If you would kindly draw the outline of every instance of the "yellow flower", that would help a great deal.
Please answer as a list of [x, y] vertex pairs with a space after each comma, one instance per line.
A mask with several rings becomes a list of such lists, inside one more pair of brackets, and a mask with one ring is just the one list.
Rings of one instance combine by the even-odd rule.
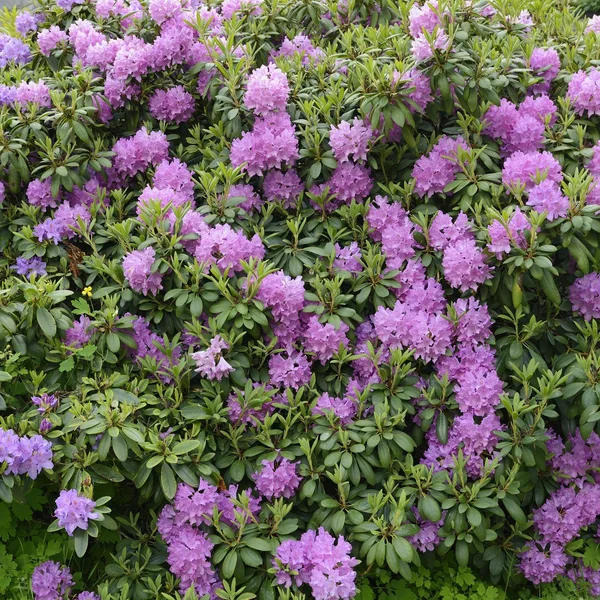
[[92, 290], [91, 286], [87, 286], [89, 287], [85, 287], [82, 291], [82, 295], [87, 296], [91, 298], [92, 296]]

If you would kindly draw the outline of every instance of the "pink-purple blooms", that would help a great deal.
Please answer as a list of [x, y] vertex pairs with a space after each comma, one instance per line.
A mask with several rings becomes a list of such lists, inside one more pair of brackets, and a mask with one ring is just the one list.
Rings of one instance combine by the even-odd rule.
[[297, 467], [299, 463], [283, 459], [275, 461], [262, 461], [262, 467], [259, 472], [254, 475], [257, 490], [268, 499], [273, 499], [282, 497], [287, 498], [291, 498], [296, 491], [300, 483], [300, 479], [297, 474]]
[[350, 556], [351, 546], [341, 535], [337, 540], [321, 527], [317, 532], [310, 530], [303, 534], [299, 540], [285, 540], [278, 548], [272, 565], [277, 568], [276, 583], [288, 588], [294, 585], [300, 588], [305, 585], [310, 588], [312, 596], [315, 600], [348, 600], [356, 595], [356, 574], [354, 567], [359, 564], [358, 560]]
[[196, 362], [196, 372], [209, 379], [214, 380], [220, 380], [235, 370], [225, 359], [222, 353], [229, 348], [228, 343], [217, 334], [210, 342], [209, 346], [205, 349], [189, 355]]
[[35, 600], [62, 600], [66, 594], [74, 584], [71, 572], [67, 567], [63, 567], [58, 563], [54, 561], [46, 561], [37, 565], [33, 571], [31, 582], [31, 587]]
[[65, 529], [69, 536], [73, 536], [76, 529], [87, 530], [89, 526], [89, 521], [94, 520], [99, 518], [99, 514], [94, 511], [96, 503], [91, 499], [81, 495], [74, 489], [62, 490], [56, 501], [56, 508], [54, 515], [58, 521], [58, 526]]
[[277, 67], [273, 64], [269, 64], [261, 67], [251, 73], [248, 79], [247, 87], [244, 102], [246, 106], [257, 115], [264, 115], [274, 111], [285, 111], [290, 91], [288, 81], [286, 75]]
[[38, 434], [31, 437], [19, 436], [11, 429], [5, 430], [0, 428], [0, 464], [5, 463], [6, 467], [4, 474], [26, 475], [32, 479], [36, 479], [43, 469], [53, 469], [53, 456], [51, 443]]
[[569, 296], [572, 306], [574, 312], [579, 312], [587, 320], [600, 318], [600, 273], [593, 272], [578, 278], [572, 285], [569, 292]]
[[144, 295], [150, 294], [155, 295], [162, 289], [162, 276], [160, 272], [153, 270], [153, 266], [156, 260], [156, 254], [153, 247], [148, 247], [143, 250], [135, 250], [126, 255], [123, 260], [123, 270], [126, 278], [129, 284], [135, 291], [140, 292]]
[[445, 187], [454, 180], [461, 169], [458, 159], [458, 149], [466, 150], [467, 146], [462, 138], [455, 139], [445, 136], [437, 142], [428, 155], [423, 156], [416, 161], [412, 174], [415, 179], [415, 191], [421, 197], [443, 192]]

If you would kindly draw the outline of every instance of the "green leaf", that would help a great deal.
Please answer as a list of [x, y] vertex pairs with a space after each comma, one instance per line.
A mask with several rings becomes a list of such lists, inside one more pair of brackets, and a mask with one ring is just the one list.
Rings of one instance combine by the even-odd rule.
[[4, 482], [5, 481], [0, 480], [0, 500], [1, 500], [8, 504], [12, 502], [13, 498], [12, 491]]
[[123, 426], [122, 431], [123, 435], [135, 442], [143, 444], [145, 440], [145, 436], [140, 430], [133, 426]]
[[235, 550], [231, 550], [226, 557], [223, 563], [222, 570], [224, 579], [229, 579], [234, 576], [235, 569], [237, 565], [237, 554]]
[[463, 540], [457, 540], [456, 545], [455, 552], [458, 565], [465, 568], [468, 564], [469, 556], [469, 548], [467, 542]]
[[399, 558], [405, 562], [411, 562], [413, 558], [414, 551], [410, 543], [405, 539], [401, 537], [395, 537], [392, 542], [395, 551]]
[[111, 331], [106, 338], [107, 345], [110, 351], [114, 353], [118, 352], [120, 348], [120, 340], [117, 334]]
[[441, 509], [439, 504], [432, 496], [428, 495], [428, 496], [423, 497], [419, 500], [418, 505], [419, 512], [421, 516], [430, 521], [434, 522], [438, 522], [441, 518]]
[[185, 440], [178, 443], [172, 448], [172, 452], [176, 455], [184, 455], [189, 453], [196, 449], [201, 443], [197, 440]]
[[160, 480], [161, 482], [161, 487], [166, 498], [169, 500], [173, 499], [176, 493], [177, 489], [176, 479], [174, 474], [170, 466], [165, 462], [162, 463]]
[[116, 482], [120, 482], [124, 480], [124, 477], [117, 471], [105, 465], [97, 463], [90, 467], [93, 472], [97, 473], [101, 477], [109, 481]]
[[181, 408], [181, 412], [182, 416], [186, 419], [191, 420], [197, 420], [209, 418], [204, 408], [198, 405], [189, 405]]
[[164, 457], [160, 455], [157, 455], [152, 457], [147, 461], [146, 465], [148, 469], [151, 469], [163, 462], [164, 458]]
[[118, 436], [112, 438], [112, 447], [115, 454], [118, 459], [122, 462], [126, 461], [128, 454], [128, 448], [127, 444], [121, 435], [116, 435]]
[[51, 313], [44, 307], [39, 307], [36, 314], [37, 321], [44, 334], [51, 339], [56, 333], [57, 329], [55, 320]]
[[69, 372], [73, 370], [74, 368], [74, 360], [72, 356], [71, 356], [61, 362], [59, 366], [59, 371], [62, 372]]
[[138, 405], [139, 401], [138, 397], [134, 394], [126, 390], [119, 388], [113, 388], [112, 392], [115, 398], [121, 402], [122, 402], [134, 405]]
[[266, 552], [272, 552], [273, 548], [273, 544], [267, 540], [262, 538], [246, 538], [242, 540], [247, 546], [255, 550]]
[[73, 537], [76, 555], [81, 558], [85, 555], [88, 545], [89, 536], [86, 531], [79, 530], [78, 528], [75, 532]]
[[526, 524], [527, 519], [525, 514], [517, 502], [508, 496], [507, 496], [501, 500], [510, 515], [518, 524], [522, 526]]
[[467, 511], [467, 519], [472, 526], [477, 528], [481, 524], [482, 520], [481, 513], [476, 509], [470, 506]]
[[232, 464], [229, 470], [229, 474], [234, 482], [238, 482], [242, 480], [245, 474], [245, 469], [244, 462], [240, 460], [235, 460]]

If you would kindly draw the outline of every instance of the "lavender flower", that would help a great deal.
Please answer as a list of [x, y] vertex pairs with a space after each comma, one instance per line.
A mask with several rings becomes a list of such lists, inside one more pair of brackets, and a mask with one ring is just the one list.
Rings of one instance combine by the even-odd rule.
[[55, 396], [44, 393], [39, 397], [35, 396], [31, 398], [32, 403], [38, 407], [38, 412], [42, 414], [53, 411], [58, 406], [59, 400]]
[[218, 335], [211, 340], [209, 347], [205, 350], [199, 351], [189, 355], [196, 363], [196, 372], [209, 379], [213, 380], [215, 379], [219, 381], [224, 377], [235, 370], [224, 358], [222, 352], [230, 347], [227, 342]]
[[58, 526], [64, 528], [69, 536], [73, 535], [76, 529], [87, 530], [89, 520], [99, 519], [99, 514], [93, 511], [96, 505], [94, 501], [78, 494], [76, 490], [72, 489], [70, 490], [62, 490], [56, 501], [56, 509], [54, 515], [58, 520]]
[[317, 531], [308, 531], [301, 536], [300, 540], [287, 540], [280, 545], [273, 561], [273, 566], [278, 569], [276, 580], [279, 585], [290, 587], [294, 583], [299, 587], [304, 584], [309, 585], [314, 600], [332, 600], [339, 599], [348, 600], [356, 594], [355, 580], [356, 574], [353, 568], [360, 562], [350, 556], [351, 545], [341, 536], [336, 540], [322, 528]]
[[16, 264], [11, 266], [11, 269], [15, 271], [18, 274], [29, 278], [30, 275], [34, 274], [38, 276], [47, 276], [46, 267], [46, 263], [41, 259], [37, 257], [28, 258], [18, 257], [16, 260]]
[[293, 463], [286, 459], [281, 459], [276, 467], [276, 461], [262, 461], [262, 470], [254, 476], [257, 489], [262, 495], [269, 499], [284, 497], [285, 498], [291, 498], [296, 491], [300, 483], [300, 479], [296, 472], [298, 462]]
[[154, 248], [150, 247], [141, 250], [135, 250], [126, 255], [123, 260], [123, 268], [125, 276], [132, 289], [145, 295], [151, 294], [155, 296], [162, 287], [162, 276], [160, 272], [152, 270], [156, 257]]
[[52, 561], [47, 561], [36, 566], [32, 574], [31, 585], [35, 600], [62, 600], [73, 584], [73, 580], [70, 570], [66, 567], [62, 567], [59, 563]]

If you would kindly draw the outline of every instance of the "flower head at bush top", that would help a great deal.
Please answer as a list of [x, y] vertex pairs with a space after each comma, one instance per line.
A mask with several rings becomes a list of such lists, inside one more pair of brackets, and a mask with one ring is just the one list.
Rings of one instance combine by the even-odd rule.
[[[465, 573], [469, 566], [512, 599], [562, 587], [592, 598], [600, 592], [598, 539], [600, 468], [599, 253], [600, 104], [598, 24], [557, 0], [525, 4], [421, 0], [404, 5], [385, 0], [324, 3], [224, 0], [38, 0], [0, 33], [0, 498], [21, 523], [36, 522], [48, 528], [48, 544], [18, 565], [28, 572], [15, 585], [8, 568], [0, 573], [0, 595], [29, 576], [36, 600], [115, 600], [195, 596], [235, 600], [311, 597], [330, 600], [352, 598], [370, 575], [412, 586], [423, 566], [442, 561], [443, 571]], [[6, 556], [5, 537], [20, 537], [9, 524], [0, 528], [0, 555]]]
[[68, 535], [73, 535], [75, 529], [87, 530], [89, 520], [98, 518], [98, 514], [94, 512], [95, 504], [93, 500], [79, 495], [76, 490], [63, 490], [58, 497], [56, 501], [56, 510], [54, 514], [58, 521], [59, 527], [63, 527], [66, 531]]

